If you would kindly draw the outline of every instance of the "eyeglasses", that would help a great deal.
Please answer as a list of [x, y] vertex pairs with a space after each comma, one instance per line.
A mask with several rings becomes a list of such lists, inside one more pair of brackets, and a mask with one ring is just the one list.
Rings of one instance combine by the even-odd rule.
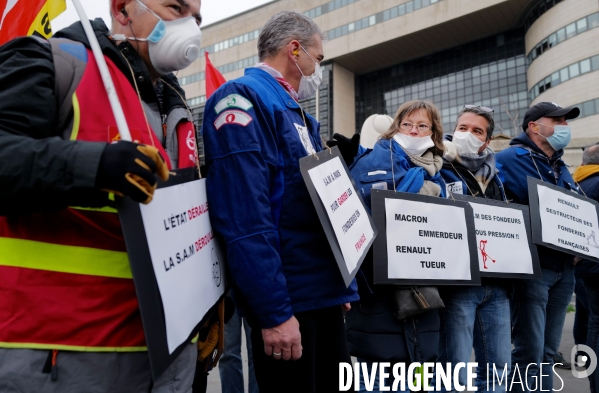
[[474, 105], [464, 105], [464, 108], [475, 109], [479, 109], [485, 112], [490, 113], [493, 115], [494, 115], [494, 110], [490, 108], [482, 106]]
[[400, 128], [405, 131], [411, 131], [415, 126], [419, 133], [425, 133], [431, 131], [431, 127], [425, 124], [420, 124], [416, 125], [409, 122], [404, 122], [400, 124]]

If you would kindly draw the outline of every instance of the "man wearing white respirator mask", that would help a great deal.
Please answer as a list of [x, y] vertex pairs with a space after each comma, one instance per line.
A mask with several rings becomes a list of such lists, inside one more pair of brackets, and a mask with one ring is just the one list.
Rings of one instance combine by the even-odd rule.
[[[484, 363], [496, 364], [498, 369], [509, 368], [511, 354], [510, 337], [511, 333], [509, 299], [511, 279], [481, 278], [481, 286], [460, 286], [443, 288], [442, 295], [446, 308], [441, 311], [441, 323], [440, 356], [438, 362], [442, 364], [449, 363], [455, 365], [461, 362], [469, 362], [473, 348], [477, 360], [485, 359]], [[479, 197], [505, 201], [505, 195], [494, 152], [488, 147], [494, 130], [494, 113], [492, 109], [473, 105], [466, 105], [458, 115], [455, 129], [452, 136], [446, 136], [445, 144], [444, 162], [441, 174], [445, 182], [448, 199], [453, 194], [475, 195]], [[481, 390], [486, 390], [487, 382], [486, 372], [481, 366], [474, 384]], [[494, 374], [496, 392], [506, 392], [506, 387], [501, 385]], [[460, 370], [459, 382], [466, 385], [467, 377], [465, 370]]]
[[[176, 16], [183, 16], [184, 8], [191, 10], [190, 3], [171, 0], [171, 4], [159, 4], [164, 16], [160, 16], [141, 0], [136, 0], [127, 6], [123, 5], [115, 20], [122, 23], [114, 24], [112, 37], [118, 41], [128, 40], [139, 42], [135, 45], [138, 53], [147, 65], [153, 80], [156, 81], [160, 76], [186, 68], [200, 55], [201, 36], [200, 25], [201, 19], [198, 13], [178, 18]], [[126, 8], [135, 8], [130, 17]], [[139, 18], [138, 22], [134, 23], [133, 18]], [[196, 5], [199, 12], [199, 0]], [[125, 26], [120, 20], [124, 18]], [[155, 24], [151, 29], [153, 20]]]
[[[133, 141], [121, 140], [96, 61], [80, 21], [58, 32], [49, 41], [34, 36], [17, 38], [0, 47], [0, 161], [0, 239], [3, 245], [0, 259], [0, 392], [159, 392], [170, 391], [191, 392], [198, 352], [198, 344], [189, 342], [161, 376], [153, 381], [139, 307], [122, 232], [114, 202], [114, 193], [146, 204], [151, 201], [159, 177], [166, 181], [170, 169], [194, 167], [197, 159], [194, 127], [186, 106], [184, 93], [171, 71], [184, 69], [198, 56], [201, 43], [200, 22], [200, 0], [111, 0], [112, 33], [100, 18], [91, 22], [115, 86]], [[15, 255], [26, 249], [30, 251], [15, 264]]]
[[494, 153], [489, 147], [494, 129], [493, 109], [471, 105], [466, 105], [458, 115], [455, 129], [452, 136], [446, 136], [444, 141], [445, 151], [443, 156], [444, 162], [441, 174], [446, 184], [447, 198], [450, 193], [457, 194], [472, 195], [500, 200], [505, 200], [503, 189], [500, 179], [496, 176], [498, 172]]

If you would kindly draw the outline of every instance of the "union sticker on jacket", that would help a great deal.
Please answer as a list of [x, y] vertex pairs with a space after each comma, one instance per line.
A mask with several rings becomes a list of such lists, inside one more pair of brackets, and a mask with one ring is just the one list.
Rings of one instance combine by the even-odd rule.
[[234, 108], [238, 108], [246, 111], [253, 107], [250, 101], [244, 97], [238, 94], [231, 94], [226, 97], [222, 99], [216, 104], [215, 109], [217, 115], [225, 109]]
[[451, 198], [451, 194], [462, 194], [463, 196], [463, 184], [460, 180], [452, 183], [446, 183], [446, 196], [447, 198]]
[[308, 153], [309, 155], [312, 154], [316, 154], [316, 152], [309, 136], [308, 130], [307, 127], [294, 123], [295, 126], [298, 132], [299, 137], [305, 149]]
[[248, 113], [240, 110], [227, 110], [218, 116], [214, 123], [215, 128], [218, 130], [225, 124], [235, 124], [243, 126], [247, 126], [253, 119]]

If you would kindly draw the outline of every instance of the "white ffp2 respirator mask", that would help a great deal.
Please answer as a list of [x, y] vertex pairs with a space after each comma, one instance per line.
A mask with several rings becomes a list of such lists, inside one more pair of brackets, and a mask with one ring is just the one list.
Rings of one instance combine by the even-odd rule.
[[479, 153], [479, 149], [485, 144], [470, 132], [464, 131], [455, 131], [453, 135], [452, 141], [455, 145], [459, 156], [478, 155]]
[[199, 57], [201, 44], [201, 31], [197, 23], [195, 18], [191, 16], [184, 18], [171, 21], [165, 21], [143, 3], [139, 0], [135, 1], [157, 18], [158, 22], [150, 34], [147, 38], [128, 37], [124, 35], [118, 34], [112, 36], [116, 40], [127, 40], [148, 41], [148, 48], [150, 60], [154, 68], [159, 74], [164, 75], [168, 73], [186, 68]]
[[409, 153], [416, 156], [421, 156], [430, 148], [435, 146], [431, 136], [417, 137], [412, 137], [399, 133], [398, 133], [393, 136], [393, 138], [396, 142]]
[[315, 64], [315, 70], [313, 74], [309, 76], [305, 76], [296, 62], [296, 66], [302, 75], [299, 86], [298, 91], [298, 99], [301, 100], [309, 98], [315, 95], [322, 81], [322, 71], [319, 63], [315, 61], [305, 49], [301, 45], [301, 48], [310, 58]]

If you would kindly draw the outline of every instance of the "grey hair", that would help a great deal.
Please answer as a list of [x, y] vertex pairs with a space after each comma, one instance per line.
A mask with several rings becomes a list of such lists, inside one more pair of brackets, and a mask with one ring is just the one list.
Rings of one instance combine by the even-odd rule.
[[486, 119], [488, 123], [486, 131], [488, 136], [486, 137], [487, 141], [491, 139], [494, 129], [495, 124], [494, 122], [493, 113], [484, 110], [478, 107], [464, 107], [458, 115], [454, 131], [457, 127], [460, 119], [463, 114], [468, 113], [472, 113], [482, 117]]
[[311, 45], [313, 40], [314, 35], [318, 34], [322, 40], [326, 40], [326, 34], [308, 17], [298, 12], [292, 11], [281, 11], [270, 18], [265, 24], [260, 33], [258, 40], [258, 53], [260, 61], [273, 57], [285, 46], [292, 40], [297, 40], [302, 46], [307, 47]]
[[585, 149], [583, 153], [582, 164], [585, 165], [598, 165], [599, 163], [599, 146], [597, 145], [593, 145], [586, 148]]

